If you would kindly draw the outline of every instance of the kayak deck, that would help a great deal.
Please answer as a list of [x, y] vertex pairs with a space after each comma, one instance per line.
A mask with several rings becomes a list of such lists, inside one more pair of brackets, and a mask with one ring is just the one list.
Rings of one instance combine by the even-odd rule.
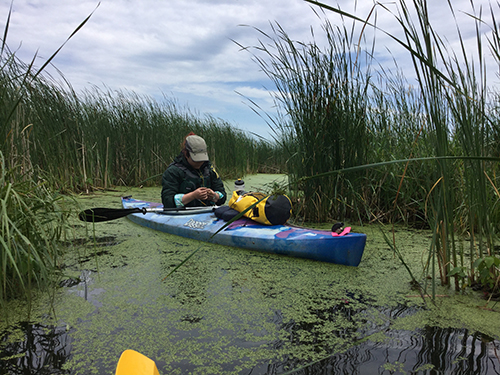
[[[149, 212], [145, 214], [140, 213], [132, 214], [127, 217], [132, 221], [148, 228], [172, 234], [207, 242], [265, 252], [351, 266], [358, 266], [363, 254], [366, 242], [366, 235], [361, 233], [350, 233], [346, 235], [333, 237], [330, 231], [310, 229], [288, 225], [267, 226], [246, 218], [240, 219], [232, 223], [215, 235], [227, 222], [217, 218], [213, 212], [208, 212], [177, 215], [170, 212]], [[122, 199], [123, 208], [143, 207], [147, 208], [160, 207], [162, 204], [137, 200], [128, 197]]]

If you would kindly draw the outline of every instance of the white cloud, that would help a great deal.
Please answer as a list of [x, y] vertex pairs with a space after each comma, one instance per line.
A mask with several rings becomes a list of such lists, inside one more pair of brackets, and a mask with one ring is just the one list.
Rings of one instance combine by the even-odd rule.
[[[97, 0], [14, 0], [7, 42], [11, 49], [18, 50], [18, 55], [27, 62], [38, 52], [38, 67], [55, 51], [90, 13], [95, 10], [89, 21], [67, 44], [53, 62], [77, 91], [96, 85], [109, 87], [113, 90], [128, 90], [158, 98], [165, 94], [189, 105], [193, 111], [220, 117], [245, 129], [267, 133], [265, 122], [255, 114], [236, 91], [272, 111], [271, 97], [264, 86], [272, 88], [272, 84], [247, 52], [240, 50], [233, 40], [244, 46], [254, 46], [265, 37], [256, 30], [271, 33], [270, 23], [278, 22], [292, 39], [308, 42], [312, 39], [310, 30], [313, 26], [316, 43], [324, 43], [324, 37], [321, 32], [322, 20], [314, 12], [322, 12], [302, 0], [172, 0], [168, 1], [138, 0], [102, 0], [99, 6]], [[376, 31], [378, 61], [392, 65], [393, 56], [408, 74], [412, 74], [406, 51], [380, 31]], [[449, 38], [453, 47], [457, 49], [454, 20], [447, 8], [447, 1], [429, 1], [430, 16], [439, 34]], [[460, 10], [471, 12], [469, 0], [454, 0], [456, 16], [460, 25], [471, 24], [462, 33], [472, 56], [476, 34], [470, 16]], [[376, 21], [378, 26], [393, 35], [402, 36], [399, 26], [392, 15], [379, 5], [369, 20]], [[373, 0], [340, 0], [340, 8], [364, 19], [370, 14], [374, 4]], [[10, 4], [4, 1], [0, 6], [0, 30], [4, 29]], [[334, 25], [340, 25], [340, 17], [330, 12], [325, 12]], [[476, 8], [488, 6], [488, 0], [475, 0]], [[364, 35], [370, 43], [373, 31], [367, 28]], [[393, 12], [397, 11], [392, 1], [385, 5]]]

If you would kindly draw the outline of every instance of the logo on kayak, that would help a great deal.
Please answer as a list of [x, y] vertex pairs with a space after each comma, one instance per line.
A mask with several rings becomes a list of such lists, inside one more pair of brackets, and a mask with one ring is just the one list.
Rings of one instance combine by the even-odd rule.
[[184, 224], [184, 225], [193, 229], [202, 229], [209, 223], [207, 222], [197, 221], [193, 219], [190, 219], [189, 221]]

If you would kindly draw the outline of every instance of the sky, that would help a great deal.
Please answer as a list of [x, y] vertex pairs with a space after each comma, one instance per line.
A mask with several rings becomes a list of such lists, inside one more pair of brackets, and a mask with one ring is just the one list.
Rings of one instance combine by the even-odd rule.
[[[295, 41], [310, 42], [313, 29], [317, 45], [323, 43], [321, 27], [326, 17], [337, 26], [342, 22], [339, 16], [331, 12], [318, 13], [319, 9], [301, 0], [100, 0], [15, 0], [1, 0], [0, 5], [0, 29], [3, 35], [11, 5], [12, 11], [6, 41], [9, 49], [28, 64], [36, 55], [35, 65], [40, 66], [62, 45], [79, 25], [91, 14], [89, 21], [67, 42], [52, 63], [77, 92], [97, 87], [106, 91], [128, 91], [151, 97], [157, 101], [172, 100], [179, 106], [201, 117], [208, 116], [219, 118], [244, 131], [270, 138], [272, 134], [265, 118], [276, 114], [272, 94], [273, 84], [253, 59], [254, 49], [242, 50], [240, 46], [251, 47], [266, 39], [261, 32], [271, 34], [271, 24], [279, 24]], [[413, 76], [408, 54], [382, 32], [376, 31], [376, 57], [378, 62], [392, 69], [395, 61], [411, 83]], [[448, 8], [448, 0], [430, 0], [429, 5], [431, 21], [439, 34], [458, 49], [455, 21]], [[471, 16], [473, 12], [470, 0], [451, 0], [465, 41], [473, 56], [476, 33]], [[324, 0], [325, 3], [366, 19], [374, 7], [374, 0]], [[370, 20], [376, 19], [378, 27], [394, 35], [403, 36], [393, 14], [377, 4]], [[490, 21], [488, 0], [474, 0], [475, 14], [482, 8], [484, 18]], [[491, 81], [495, 86], [498, 82], [498, 65], [490, 57]], [[384, 6], [396, 13], [395, 1], [382, 2]], [[57, 72], [53, 69], [48, 71], [57, 80]], [[252, 103], [256, 103], [260, 108], [257, 115]], [[493, 7], [498, 11], [500, 7], [494, 2]], [[481, 31], [488, 35], [488, 27]], [[352, 20], [345, 23], [350, 27]]]

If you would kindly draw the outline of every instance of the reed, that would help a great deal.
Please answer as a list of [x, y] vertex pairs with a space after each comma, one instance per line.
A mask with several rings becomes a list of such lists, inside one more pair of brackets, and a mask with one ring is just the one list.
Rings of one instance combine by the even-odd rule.
[[[426, 161], [414, 161], [416, 159], [429, 157], [432, 153], [432, 143], [428, 141], [429, 134], [427, 130], [425, 118], [421, 115], [423, 105], [418, 91], [411, 87], [402, 75], [386, 76], [378, 78], [377, 84], [372, 86], [372, 93], [370, 97], [370, 107], [368, 111], [369, 121], [370, 146], [368, 160], [373, 163], [380, 163], [376, 169], [369, 169], [366, 173], [371, 190], [365, 189], [363, 200], [370, 208], [370, 220], [386, 222], [396, 222], [401, 221], [409, 225], [421, 225], [426, 223], [425, 212], [426, 189], [423, 188], [432, 170], [430, 163]], [[413, 159], [410, 165], [408, 161], [395, 164], [389, 164], [383, 165], [384, 161], [404, 160]]]
[[0, 52], [0, 132], [4, 141], [0, 146], [7, 164], [12, 167], [21, 165], [23, 174], [37, 180], [39, 170], [50, 175], [55, 189], [63, 192], [84, 191], [120, 184], [128, 185], [157, 184], [163, 172], [179, 151], [183, 138], [191, 131], [203, 136], [209, 145], [211, 157], [223, 177], [237, 177], [271, 168], [278, 172], [282, 170], [283, 158], [275, 145], [242, 132], [224, 121], [210, 116], [201, 117], [181, 108], [172, 100], [166, 99], [160, 102], [146, 96], [140, 96], [132, 92], [114, 92], [94, 87], [77, 94], [62, 75], [62, 84], [42, 74], [43, 69], [48, 65], [61, 49], [90, 18], [92, 13], [80, 24], [61, 47], [37, 70], [34, 65], [35, 58], [27, 64], [17, 58], [8, 48], [6, 41], [11, 13], [9, 12]]
[[[431, 134], [435, 137], [434, 146], [436, 156], [456, 155], [464, 157], [462, 162], [453, 165], [444, 160], [436, 161], [433, 177], [434, 184], [428, 199], [430, 208], [428, 218], [435, 235], [429, 256], [431, 268], [437, 264], [442, 284], [448, 284], [450, 275], [454, 277], [456, 290], [460, 289], [467, 280], [463, 277], [465, 268], [470, 270], [470, 279], [474, 281], [474, 261], [493, 254], [495, 226], [490, 219], [493, 213], [491, 209], [495, 200], [496, 185], [488, 175], [492, 169], [487, 158], [492, 155], [487, 147], [492, 131], [488, 119], [490, 115], [487, 105], [490, 101], [487, 95], [486, 76], [480, 26], [483, 21], [478, 18], [470, 18], [476, 24], [478, 61], [471, 60], [458, 26], [457, 31], [460, 43], [459, 52], [450, 51], [434, 30], [429, 20], [427, 1], [414, 1], [413, 7], [417, 17], [417, 22], [412, 21], [409, 10], [404, 2], [400, 2], [400, 12], [397, 18], [403, 28], [407, 48], [411, 53], [423, 100]], [[466, 229], [471, 235], [469, 255], [469, 265], [465, 263], [463, 247], [457, 246], [457, 228]], [[450, 2], [450, 13], [454, 17], [454, 10]], [[498, 269], [491, 274], [498, 276]], [[438, 271], [432, 270], [432, 277]]]
[[[321, 179], [306, 179], [310, 176], [365, 163], [368, 138], [366, 109], [367, 105], [367, 92], [369, 84], [369, 62], [360, 62], [361, 57], [353, 53], [355, 49], [353, 34], [346, 29], [336, 28], [327, 21], [323, 29], [329, 42], [325, 50], [321, 50], [315, 43], [294, 42], [278, 24], [272, 26], [273, 35], [264, 34], [266, 41], [261, 41], [257, 49], [260, 55], [255, 56], [261, 68], [277, 87], [276, 101], [282, 109], [287, 120], [274, 122], [274, 132], [279, 135], [280, 146], [288, 152], [287, 169], [293, 191], [300, 192], [301, 202], [296, 213], [312, 221], [324, 221], [333, 215], [339, 216], [346, 211], [351, 211], [355, 193], [352, 189], [346, 187], [343, 175], [327, 176]], [[354, 174], [350, 176], [351, 180], [363, 178]]]
[[35, 57], [30, 64], [22, 64], [9, 49], [5, 40], [8, 33], [10, 17], [12, 12], [11, 6], [4, 32], [0, 52], [0, 131], [3, 136], [0, 152], [0, 303], [6, 317], [5, 302], [14, 297], [22, 296], [31, 302], [32, 289], [43, 289], [52, 284], [54, 274], [58, 271], [59, 261], [62, 254], [61, 239], [65, 239], [65, 231], [67, 224], [68, 211], [65, 202], [60, 195], [52, 193], [47, 183], [47, 173], [33, 162], [32, 155], [37, 153], [39, 145], [33, 142], [34, 125], [32, 108], [28, 105], [31, 91], [41, 80], [41, 72], [53, 59], [64, 45], [88, 20], [90, 16], [85, 19], [66, 41], [37, 71], [34, 67]]
[[51, 194], [43, 182], [35, 183], [29, 179], [18, 181], [16, 177], [19, 172], [13, 169], [8, 169], [2, 153], [0, 151], [0, 244], [1, 248], [0, 267], [0, 302], [2, 306], [8, 299], [22, 295], [29, 298], [33, 288], [42, 289], [49, 286], [58, 267], [62, 252], [61, 240], [64, 239], [68, 213], [60, 196]]
[[[1, 148], [10, 164], [15, 165], [19, 159], [28, 164], [26, 173], [35, 174], [34, 165], [51, 175], [58, 191], [85, 191], [115, 185], [158, 185], [162, 173], [180, 150], [181, 141], [191, 130], [204, 137], [208, 144], [210, 156], [222, 177], [227, 178], [240, 177], [246, 174], [274, 168], [278, 172], [282, 170], [283, 158], [279, 156], [279, 149], [273, 144], [246, 134], [223, 120], [207, 116], [201, 118], [193, 114], [187, 109], [182, 109], [172, 100], [157, 101], [147, 97], [128, 92], [114, 92], [91, 88], [78, 96], [70, 87], [63, 89], [51, 81], [40, 76], [26, 90], [24, 98], [8, 122], [4, 116], [1, 130], [7, 140]], [[21, 72], [29, 68], [16, 60], [11, 67]], [[15, 81], [15, 70], [3, 71], [7, 80]], [[8, 90], [10, 95], [15, 84]]]
[[[387, 6], [375, 5], [392, 14], [402, 30], [398, 35], [387, 34], [407, 50], [412, 60], [418, 87], [409, 90], [405, 80], [384, 67], [376, 72], [370, 70], [371, 59], [358, 63], [359, 53], [352, 42], [362, 40], [363, 30], [376, 25], [341, 10], [313, 0], [306, 1], [358, 23], [362, 26], [359, 36], [352, 35], [355, 26], [333, 29], [329, 21], [325, 21], [324, 32], [328, 43], [324, 51], [314, 43], [293, 42], [279, 25], [272, 28], [271, 36], [259, 30], [264, 39], [254, 50], [256, 61], [277, 87], [276, 103], [284, 112], [271, 122], [282, 135], [281, 145], [288, 150], [289, 160], [287, 170], [304, 205], [304, 215], [313, 220], [353, 218], [390, 221], [415, 219], [428, 224], [434, 234], [422, 280], [432, 279], [433, 294], [437, 279], [448, 285], [452, 276], [457, 290], [475, 281], [475, 265], [483, 265], [487, 256], [493, 283], [498, 286], [499, 275], [494, 248], [499, 225], [490, 218], [498, 217], [498, 149], [498, 131], [495, 125], [498, 121], [498, 96], [488, 94], [485, 69], [487, 56], [482, 45], [481, 26], [488, 23], [479, 15], [471, 16], [477, 31], [477, 60], [471, 60], [457, 24], [460, 45], [458, 54], [451, 50], [437, 34], [429, 20], [427, 0], [397, 1], [397, 12], [391, 12]], [[500, 56], [498, 30], [492, 5], [491, 10], [492, 36], [489, 40], [490, 49], [497, 64]], [[465, 251], [462, 241], [470, 239], [470, 249]], [[370, 47], [367, 56], [373, 56], [373, 42]], [[454, 10], [450, 1], [450, 16], [454, 17]]]
[[[1, 222], [0, 303], [13, 296], [24, 294], [29, 297], [33, 287], [41, 288], [49, 284], [63, 254], [60, 242], [65, 233], [69, 211], [63, 206], [64, 200], [54, 192], [71, 193], [109, 187], [113, 185], [151, 185], [159, 183], [161, 175], [179, 151], [184, 136], [193, 131], [206, 139], [211, 157], [222, 177], [241, 177], [248, 173], [272, 169], [279, 174], [282, 164], [279, 149], [271, 143], [254, 138], [231, 126], [225, 121], [208, 116], [203, 118], [179, 107], [174, 101], [166, 99], [161, 102], [129, 92], [114, 92], [92, 88], [77, 94], [63, 77], [64, 86], [42, 73], [60, 48], [37, 70], [34, 65], [35, 58], [27, 65], [8, 49], [5, 39], [8, 29], [8, 21], [0, 51], [0, 213]], [[85, 24], [88, 18], [71, 35], [68, 40]]]
[[[498, 180], [499, 140], [499, 96], [488, 89], [485, 69], [487, 56], [480, 29], [489, 23], [480, 16], [471, 17], [477, 28], [477, 60], [471, 60], [461, 37], [458, 52], [451, 51], [433, 29], [425, 0], [398, 1], [394, 18], [402, 33], [389, 36], [406, 49], [411, 57], [418, 86], [413, 88], [397, 70], [375, 66], [375, 41], [366, 41], [366, 29], [377, 25], [348, 13], [313, 0], [305, 1], [342, 16], [343, 21], [336, 26], [326, 19], [323, 26], [324, 47], [319, 47], [313, 32], [311, 42], [294, 41], [278, 23], [271, 25], [271, 33], [260, 31], [261, 41], [253, 50], [255, 60], [277, 88], [275, 100], [280, 113], [268, 121], [277, 138], [271, 142], [243, 133], [221, 119], [194, 114], [166, 97], [161, 101], [124, 91], [119, 92], [93, 87], [79, 93], [33, 71], [33, 64], [24, 64], [2, 47], [0, 76], [0, 133], [5, 137], [0, 149], [17, 179], [40, 181], [50, 175], [50, 187], [59, 191], [87, 191], [117, 185], [157, 185], [164, 170], [177, 154], [184, 136], [191, 130], [207, 139], [211, 158], [223, 178], [234, 178], [257, 172], [288, 173], [295, 214], [309, 221], [347, 220], [365, 222], [400, 222], [432, 228], [433, 234], [422, 280], [432, 279], [431, 288], [440, 280], [444, 285], [453, 281], [457, 290], [479, 279], [484, 284], [498, 285], [498, 255], [495, 251], [500, 216]], [[492, 5], [489, 50], [498, 65], [500, 59], [500, 38]], [[404, 250], [394, 245], [400, 256], [404, 260]], [[355, 22], [347, 27], [345, 18]], [[387, 12], [390, 7], [375, 5]]]

